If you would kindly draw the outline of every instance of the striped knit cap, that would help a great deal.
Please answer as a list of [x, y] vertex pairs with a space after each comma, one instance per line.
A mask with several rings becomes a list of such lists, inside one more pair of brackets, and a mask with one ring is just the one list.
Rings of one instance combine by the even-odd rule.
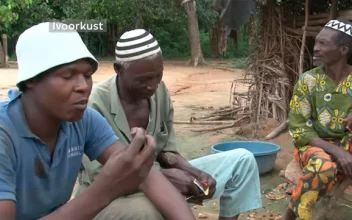
[[344, 33], [352, 37], [352, 25], [347, 23], [342, 22], [344, 21], [334, 20], [332, 20], [328, 22], [325, 26], [336, 30]]
[[124, 62], [129, 61], [138, 60], [157, 53], [162, 51], [161, 50], [158, 43], [154, 37], [150, 33], [143, 29], [138, 29], [126, 32], [122, 35], [118, 41], [116, 46], [115, 51], [116, 60]]

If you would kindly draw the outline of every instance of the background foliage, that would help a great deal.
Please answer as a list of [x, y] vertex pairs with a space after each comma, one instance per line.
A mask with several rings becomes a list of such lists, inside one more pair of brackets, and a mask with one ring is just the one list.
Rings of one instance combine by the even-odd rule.
[[[190, 56], [190, 49], [187, 25], [187, 17], [184, 8], [181, 7], [177, 1], [171, 0], [87, 0], [53, 0], [49, 1], [37, 0], [0, 0], [0, 34], [5, 33], [8, 35], [9, 54], [11, 59], [15, 59], [15, 45], [19, 34], [32, 25], [45, 21], [58, 20], [78, 20], [87, 19], [98, 20], [106, 20], [108, 23], [116, 26], [120, 35], [125, 31], [137, 28], [144, 28], [150, 31], [157, 39], [162, 48], [165, 58], [180, 58]], [[205, 58], [210, 58], [211, 54], [209, 34], [211, 29], [218, 19], [220, 15], [211, 8], [211, 0], [197, 1], [197, 13], [199, 24], [201, 44]], [[80, 33], [83, 39], [85, 37], [89, 38], [88, 47], [95, 56], [112, 58], [113, 54], [109, 53], [107, 46], [112, 43], [108, 41], [107, 33], [88, 33], [87, 37], [84, 33]], [[236, 45], [230, 39], [227, 53], [225, 58], [242, 57], [247, 56], [248, 50], [246, 31], [243, 29], [240, 34], [241, 38]], [[119, 36], [115, 36], [115, 44]], [[137, 21], [139, 17], [141, 21]]]

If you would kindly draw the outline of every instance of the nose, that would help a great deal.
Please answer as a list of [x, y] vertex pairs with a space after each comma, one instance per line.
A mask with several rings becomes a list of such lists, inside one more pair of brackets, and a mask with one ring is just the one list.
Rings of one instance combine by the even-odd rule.
[[75, 87], [75, 91], [78, 92], [86, 92], [90, 89], [91, 85], [91, 80], [86, 78], [86, 77], [82, 75], [78, 75], [77, 78]]
[[313, 50], [314, 54], [315, 54], [320, 51], [320, 48], [318, 43], [315, 43]]
[[159, 82], [160, 84], [160, 80], [159, 78], [155, 78], [151, 80], [149, 80], [149, 82], [147, 84], [147, 90], [151, 91], [155, 91], [157, 89]]
[[146, 86], [147, 90], [151, 91], [155, 91], [157, 87], [157, 84], [153, 83], [148, 85], [147, 84], [147, 88]]

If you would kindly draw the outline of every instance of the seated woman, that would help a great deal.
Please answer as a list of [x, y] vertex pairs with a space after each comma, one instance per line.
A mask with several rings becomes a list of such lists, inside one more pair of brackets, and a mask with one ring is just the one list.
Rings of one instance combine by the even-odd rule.
[[352, 177], [352, 154], [345, 152], [347, 151], [352, 152], [350, 141], [351, 135], [348, 131], [352, 121], [350, 115], [352, 111], [352, 68], [347, 62], [348, 58], [352, 52], [352, 26], [350, 22], [332, 20], [321, 31], [316, 38], [316, 43], [314, 49], [314, 55], [313, 59], [317, 68], [311, 70], [301, 75], [295, 87], [290, 105], [289, 125], [291, 134], [295, 147], [295, 158], [299, 163], [303, 169], [304, 175], [299, 180], [292, 196], [286, 216], [285, 220], [295, 219], [310, 220], [312, 217], [312, 207], [318, 199], [318, 196], [323, 194], [332, 189], [332, 188], [339, 177], [347, 176]]

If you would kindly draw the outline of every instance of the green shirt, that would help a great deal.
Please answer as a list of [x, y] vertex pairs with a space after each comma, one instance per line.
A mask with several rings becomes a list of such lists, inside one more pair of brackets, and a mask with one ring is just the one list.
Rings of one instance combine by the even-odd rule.
[[320, 66], [305, 73], [300, 76], [294, 88], [293, 95], [290, 103], [289, 126], [290, 134], [293, 138], [294, 143], [296, 147], [302, 147], [309, 144], [310, 140], [315, 137], [319, 137], [325, 139], [333, 139], [341, 141], [342, 144], [347, 144], [349, 140], [349, 134], [343, 121], [352, 110], [352, 73], [342, 82], [337, 86], [327, 75]]
[[[150, 99], [150, 109], [149, 122], [146, 131], [148, 134], [154, 137], [156, 142], [157, 152], [166, 151], [178, 152], [176, 145], [176, 138], [173, 126], [174, 111], [169, 93], [163, 81], [162, 83], [161, 81], [156, 92]], [[92, 91], [88, 105], [98, 111], [108, 122], [122, 143], [128, 146], [132, 139], [130, 133], [130, 128], [123, 108], [121, 104], [116, 85], [116, 81], [117, 75], [96, 85]], [[94, 180], [101, 170], [102, 166], [97, 160], [92, 162], [84, 155], [83, 162], [83, 166], [79, 176], [79, 181], [81, 186], [88, 187]], [[159, 163], [155, 162], [156, 167], [160, 167]]]

